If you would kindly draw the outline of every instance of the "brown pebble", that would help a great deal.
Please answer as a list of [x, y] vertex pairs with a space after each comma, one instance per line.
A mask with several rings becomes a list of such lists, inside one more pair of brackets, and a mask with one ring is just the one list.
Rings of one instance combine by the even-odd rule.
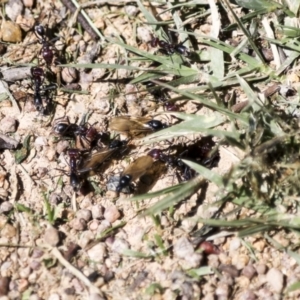
[[227, 273], [233, 277], [237, 277], [239, 276], [239, 272], [235, 266], [231, 265], [226, 265], [222, 264], [219, 266], [219, 270]]
[[16, 234], [16, 228], [10, 224], [6, 223], [4, 227], [1, 232], [1, 236], [3, 237], [10, 238], [14, 237]]
[[267, 270], [267, 266], [264, 264], [257, 264], [259, 265], [255, 265], [256, 270], [258, 274], [265, 274]]
[[78, 219], [82, 219], [86, 221], [87, 222], [89, 222], [91, 219], [92, 218], [92, 214], [90, 210], [86, 209], [79, 209], [81, 210], [77, 211], [76, 216]]
[[58, 230], [51, 226], [50, 226], [45, 230], [44, 239], [45, 243], [46, 243], [52, 246], [53, 247], [57, 246], [60, 240], [59, 235], [59, 234]]
[[19, 280], [18, 281], [18, 290], [19, 292], [23, 292], [28, 288], [29, 284], [29, 283], [27, 279], [21, 279]]
[[8, 277], [0, 277], [0, 296], [4, 296], [7, 295], [8, 291], [9, 284], [10, 280]]
[[111, 206], [107, 208], [106, 209], [104, 214], [104, 218], [111, 223], [113, 223], [119, 218], [120, 218], [121, 215], [119, 211], [116, 206], [112, 205], [114, 206]]
[[241, 274], [245, 276], [250, 279], [252, 279], [255, 274], [256, 274], [256, 270], [253, 265], [248, 265], [244, 267]]
[[42, 257], [44, 253], [41, 249], [37, 248], [36, 247], [33, 251], [32, 256], [30, 257], [34, 258], [38, 258]]
[[32, 270], [39, 270], [41, 266], [41, 263], [35, 260], [33, 260], [29, 265]]
[[76, 255], [77, 251], [80, 249], [79, 245], [76, 244], [72, 242], [71, 241], [68, 245], [67, 251], [65, 251], [64, 256], [67, 261], [70, 261], [72, 257]]
[[70, 223], [70, 226], [74, 229], [80, 231], [82, 231], [86, 229], [87, 228], [87, 224], [85, 220], [83, 219], [74, 218]]
[[22, 40], [22, 35], [21, 30], [19, 25], [13, 22], [9, 21], [6, 21], [2, 23], [0, 34], [1, 39], [6, 42], [16, 43], [17, 42], [21, 42]]

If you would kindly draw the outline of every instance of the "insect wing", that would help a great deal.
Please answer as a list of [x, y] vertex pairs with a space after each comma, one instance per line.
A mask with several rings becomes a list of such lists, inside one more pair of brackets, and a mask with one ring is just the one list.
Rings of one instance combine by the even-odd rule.
[[123, 175], [131, 175], [132, 177], [132, 181], [134, 181], [138, 179], [140, 177], [147, 172], [147, 170], [151, 168], [153, 164], [153, 158], [147, 155], [145, 156], [140, 157], [134, 161], [124, 170]]
[[110, 130], [127, 133], [133, 136], [136, 136], [140, 134], [147, 133], [153, 131], [151, 127], [147, 124], [146, 123], [152, 120], [148, 118], [139, 117], [141, 118], [133, 118], [125, 116], [119, 116], [121, 117], [116, 117], [112, 119], [109, 126]]
[[116, 148], [114, 149], [106, 147], [106, 148], [100, 150], [100, 151], [93, 153], [90, 155], [85, 159], [83, 161], [82, 165], [80, 165], [78, 169], [78, 173], [82, 173], [89, 172], [89, 171], [97, 169], [100, 165], [101, 164], [107, 159], [117, 150]]

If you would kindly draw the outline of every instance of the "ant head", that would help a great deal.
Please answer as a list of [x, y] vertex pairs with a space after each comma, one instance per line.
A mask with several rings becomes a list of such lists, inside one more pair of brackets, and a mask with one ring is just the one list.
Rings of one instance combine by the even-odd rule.
[[154, 149], [150, 150], [147, 154], [148, 155], [154, 159], [160, 159], [162, 154], [162, 151], [158, 149]]
[[81, 187], [82, 183], [80, 179], [76, 173], [71, 173], [70, 176], [70, 185], [73, 187], [74, 191], [79, 191]]
[[132, 176], [128, 174], [124, 175], [120, 178], [119, 184], [116, 189], [117, 192], [119, 193], [122, 189], [127, 187], [129, 186], [132, 179]]
[[158, 120], [152, 120], [146, 123], [152, 128], [152, 129], [156, 131], [157, 130], [163, 129], [168, 127], [167, 125]]
[[44, 37], [46, 33], [45, 27], [43, 25], [39, 24], [37, 25], [35, 25], [34, 28], [34, 32], [39, 35], [39, 36]]
[[68, 150], [68, 154], [71, 160], [72, 159], [77, 159], [80, 155], [80, 151], [77, 149], [73, 148], [69, 148]]
[[126, 140], [121, 141], [121, 140], [116, 139], [112, 141], [111, 141], [109, 145], [108, 146], [110, 149], [114, 149], [123, 147], [124, 146], [129, 142]]
[[42, 68], [38, 67], [32, 67], [30, 71], [31, 71], [31, 74], [33, 78], [41, 77], [44, 76], [44, 72]]

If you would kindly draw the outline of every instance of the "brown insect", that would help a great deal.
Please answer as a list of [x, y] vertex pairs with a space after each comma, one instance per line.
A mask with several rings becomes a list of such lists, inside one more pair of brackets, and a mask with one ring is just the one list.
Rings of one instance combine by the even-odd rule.
[[158, 120], [156, 120], [144, 117], [134, 117], [124, 116], [120, 116], [118, 117], [114, 117], [110, 122], [109, 126], [110, 130], [122, 133], [132, 137], [135, 137], [143, 135], [166, 128], [167, 128], [167, 125]]
[[132, 182], [137, 180], [138, 179], [148, 171], [152, 166], [154, 161], [152, 157], [151, 157], [147, 155], [145, 156], [140, 157], [134, 161], [124, 170], [122, 174], [118, 185], [116, 189], [117, 192], [120, 192], [123, 188], [130, 187], [130, 186]]
[[127, 144], [127, 141], [113, 140], [108, 146], [99, 150], [98, 151], [88, 155], [87, 157], [82, 160], [81, 164], [79, 164], [78, 168], [77, 173], [81, 174], [89, 172], [96, 169], [111, 156]]

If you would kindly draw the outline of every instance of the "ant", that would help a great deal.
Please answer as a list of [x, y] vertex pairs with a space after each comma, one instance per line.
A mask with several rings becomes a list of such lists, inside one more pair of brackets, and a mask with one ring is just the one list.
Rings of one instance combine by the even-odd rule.
[[97, 130], [91, 125], [85, 122], [84, 117], [78, 126], [76, 123], [70, 123], [69, 119], [68, 117], [65, 117], [57, 119], [53, 126], [53, 132], [61, 136], [65, 136], [74, 137], [76, 141], [75, 143], [77, 148], [81, 150], [83, 150], [90, 149], [93, 143], [99, 138], [99, 134]]
[[132, 182], [137, 180], [138, 179], [148, 171], [152, 166], [154, 161], [153, 159], [150, 155], [146, 155], [138, 158], [134, 161], [123, 171], [119, 180], [119, 182], [116, 188], [116, 192], [119, 193], [124, 189], [128, 188], [129, 186], [129, 190], [132, 190]]
[[69, 162], [70, 168], [70, 175], [69, 173], [70, 179], [70, 185], [73, 187], [74, 191], [78, 191], [80, 189], [81, 185], [81, 180], [78, 174], [77, 169], [77, 163], [80, 157], [80, 152], [78, 149], [70, 148], [72, 149], [68, 149], [68, 153], [70, 160], [70, 164]]
[[188, 39], [178, 44], [174, 44], [166, 42], [167, 41], [160, 40], [157, 37], [153, 37], [151, 41], [150, 40], [150, 44], [152, 47], [156, 47], [159, 46], [162, 51], [168, 55], [171, 55], [175, 53], [185, 56], [189, 56], [190, 55], [190, 51], [183, 45]]
[[167, 111], [178, 111], [178, 106], [173, 103], [168, 101], [169, 98], [170, 100], [170, 97], [166, 89], [158, 88], [160, 87], [155, 87], [155, 84], [152, 82], [148, 81], [143, 83], [149, 91], [150, 94], [154, 97], [155, 101], [159, 102], [160, 101]]
[[[43, 114], [45, 114], [49, 112], [51, 104], [51, 98], [48, 92], [51, 90], [56, 89], [56, 85], [52, 84], [46, 85], [43, 88], [42, 86], [45, 78], [43, 69], [39, 67], [32, 67], [31, 69], [31, 73], [34, 84], [34, 104], [37, 110]], [[42, 91], [44, 91], [45, 101], [46, 105], [44, 108], [44, 102], [42, 98]]]
[[[179, 157], [172, 155], [165, 154], [162, 150], [158, 149], [153, 149], [149, 151], [148, 155], [154, 159], [157, 159], [177, 169], [176, 177], [180, 178], [179, 173], [177, 172], [181, 172], [183, 180], [186, 181], [191, 179], [195, 177], [197, 173], [182, 161], [183, 158], [191, 160], [196, 162], [208, 168], [212, 168], [216, 166], [220, 159], [219, 151], [211, 152], [214, 143], [210, 137], [205, 137], [200, 140], [200, 142], [192, 145], [185, 149], [183, 148], [181, 153]], [[178, 181], [182, 181], [181, 179]]]
[[34, 27], [34, 32], [39, 41], [39, 42], [42, 46], [40, 53], [48, 66], [51, 65], [52, 62], [54, 57], [54, 52], [52, 48], [52, 46], [47, 35], [47, 31], [44, 26], [43, 26], [39, 24]]

